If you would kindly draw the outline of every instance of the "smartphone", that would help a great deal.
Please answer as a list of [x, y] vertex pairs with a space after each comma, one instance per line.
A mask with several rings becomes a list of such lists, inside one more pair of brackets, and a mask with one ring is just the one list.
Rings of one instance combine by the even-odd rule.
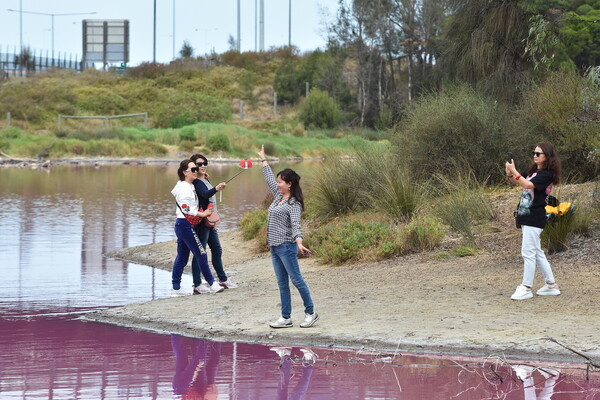
[[508, 152], [507, 155], [507, 162], [512, 162], [513, 158], [513, 156], [512, 152]]

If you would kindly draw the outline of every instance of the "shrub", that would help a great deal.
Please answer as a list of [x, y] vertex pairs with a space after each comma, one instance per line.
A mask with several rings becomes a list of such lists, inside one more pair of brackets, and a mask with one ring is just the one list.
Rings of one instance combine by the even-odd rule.
[[504, 156], [508, 147], [508, 139], [503, 131], [507, 116], [507, 112], [492, 99], [479, 94], [469, 87], [459, 87], [445, 93], [426, 96], [415, 102], [408, 108], [401, 123], [394, 134], [393, 140], [396, 145], [395, 150], [399, 157], [404, 159], [411, 167], [411, 173], [420, 176], [429, 176], [432, 170], [441, 174], [454, 175], [454, 161], [458, 155], [463, 157], [467, 165], [472, 167], [478, 180], [485, 180], [492, 174], [502, 180], [505, 172], [502, 168]]
[[230, 145], [229, 140], [227, 135], [223, 133], [219, 133], [214, 135], [213, 135], [208, 138], [206, 143], [210, 150], [214, 152], [217, 151], [230, 151]]
[[299, 137], [303, 137], [305, 134], [305, 129], [303, 124], [302, 123], [298, 123], [292, 130], [291, 132], [293, 136]]
[[208, 122], [223, 122], [228, 121], [231, 117], [231, 110], [224, 100], [199, 93], [181, 92], [171, 89], [162, 89], [160, 95], [161, 105], [157, 108], [155, 118], [156, 125], [160, 127], [179, 127], [203, 121]]
[[300, 106], [299, 120], [306, 126], [320, 128], [335, 128], [341, 123], [341, 111], [340, 109], [333, 99], [330, 98], [327, 92], [317, 89], [312, 89], [309, 94], [308, 98], [304, 99]]
[[0, 138], [5, 139], [16, 139], [21, 137], [22, 133], [20, 129], [16, 127], [10, 126], [12, 127], [7, 127], [1, 130], [0, 131]]
[[195, 141], [196, 137], [195, 128], [190, 126], [185, 126], [187, 127], [182, 128], [179, 133], [180, 140]]
[[127, 100], [121, 96], [117, 94], [111, 89], [100, 87], [85, 86], [74, 89], [77, 105], [83, 110], [96, 115], [110, 115], [119, 114], [126, 110], [128, 106]]
[[244, 240], [258, 239], [260, 243], [263, 236], [265, 240], [261, 242], [266, 242], [266, 228], [268, 212], [267, 209], [257, 209], [245, 213], [240, 219], [238, 223], [242, 233]]
[[440, 219], [432, 216], [415, 217], [408, 225], [403, 228], [401, 235], [401, 240], [405, 247], [404, 251], [428, 251], [437, 248], [445, 236], [445, 228]]
[[321, 261], [338, 265], [348, 262], [373, 261], [384, 259], [400, 253], [402, 248], [398, 240], [398, 234], [391, 228], [390, 224], [373, 215], [367, 220], [363, 220], [363, 215], [354, 215], [338, 220], [334, 223], [322, 226], [310, 232], [305, 239], [305, 244], [312, 249]]

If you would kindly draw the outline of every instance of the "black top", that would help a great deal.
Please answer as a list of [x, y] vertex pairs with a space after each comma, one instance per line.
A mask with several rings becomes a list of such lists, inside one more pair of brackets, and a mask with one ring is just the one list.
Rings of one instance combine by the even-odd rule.
[[539, 170], [530, 176], [521, 178], [529, 180], [534, 185], [534, 189], [523, 189], [517, 211], [517, 224], [537, 227], [543, 229], [546, 223], [546, 214], [545, 207], [547, 204], [547, 197], [552, 189], [553, 174], [549, 171], [545, 170]]
[[208, 189], [204, 182], [200, 179], [196, 179], [192, 182], [198, 196], [199, 203], [199, 207], [200, 207], [204, 210], [206, 210], [208, 206], [210, 198], [214, 195], [217, 191], [215, 187]]

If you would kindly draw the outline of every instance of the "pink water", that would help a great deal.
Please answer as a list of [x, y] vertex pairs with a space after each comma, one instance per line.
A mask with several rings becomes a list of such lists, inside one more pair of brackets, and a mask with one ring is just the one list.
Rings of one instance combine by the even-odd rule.
[[[597, 373], [588, 381], [580, 365], [561, 365], [559, 377], [546, 379], [538, 369], [523, 383], [506, 363], [463, 358], [371, 353], [342, 349], [300, 348], [274, 349], [258, 344], [220, 343], [80, 321], [76, 318], [90, 310], [167, 297], [170, 289], [170, 272], [105, 258], [101, 255], [114, 249], [173, 239], [173, 204], [168, 192], [174, 183], [175, 165], [80, 167], [62, 167], [48, 171], [25, 169], [0, 169], [0, 363], [0, 399], [355, 399], [524, 399], [528, 400], [571, 399], [600, 399], [600, 384]], [[242, 212], [262, 201], [260, 170], [251, 170], [225, 193], [219, 207], [227, 229], [232, 228]], [[235, 173], [235, 166], [223, 166], [213, 170], [216, 182]], [[301, 359], [310, 350], [316, 354], [310, 359]], [[184, 285], [191, 285], [191, 277], [184, 276]], [[531, 363], [537, 367], [553, 363]]]

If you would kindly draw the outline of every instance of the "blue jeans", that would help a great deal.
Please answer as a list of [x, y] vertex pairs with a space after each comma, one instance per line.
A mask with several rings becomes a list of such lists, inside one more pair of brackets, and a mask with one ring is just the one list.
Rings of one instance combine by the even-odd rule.
[[[201, 224], [195, 228], [203, 248], [206, 250], [207, 243], [211, 253], [211, 259], [213, 267], [218, 277], [221, 282], [226, 282], [228, 278], [224, 270], [222, 260], [222, 249], [217, 230]], [[194, 268], [198, 269], [196, 258], [194, 257], [192, 261], [192, 272], [194, 272]]]
[[181, 279], [183, 271], [188, 262], [190, 251], [194, 254], [194, 257], [200, 260], [200, 267], [196, 269], [196, 273], [192, 267], [194, 283], [197, 287], [200, 283], [200, 270], [209, 284], [212, 285], [214, 279], [210, 271], [206, 254], [201, 254], [199, 244], [196, 240], [196, 236], [192, 226], [185, 218], [177, 218], [174, 229], [177, 237], [177, 255], [174, 262], [172, 274], [172, 281], [173, 289], [180, 289]]
[[285, 318], [290, 318], [291, 312], [291, 296], [289, 283], [290, 279], [299, 292], [303, 301], [306, 313], [312, 314], [314, 311], [314, 307], [308, 286], [301, 274], [297, 257], [298, 249], [296, 243], [286, 242], [277, 246], [271, 246], [270, 249], [274, 270], [279, 288], [281, 303], [281, 316]]

